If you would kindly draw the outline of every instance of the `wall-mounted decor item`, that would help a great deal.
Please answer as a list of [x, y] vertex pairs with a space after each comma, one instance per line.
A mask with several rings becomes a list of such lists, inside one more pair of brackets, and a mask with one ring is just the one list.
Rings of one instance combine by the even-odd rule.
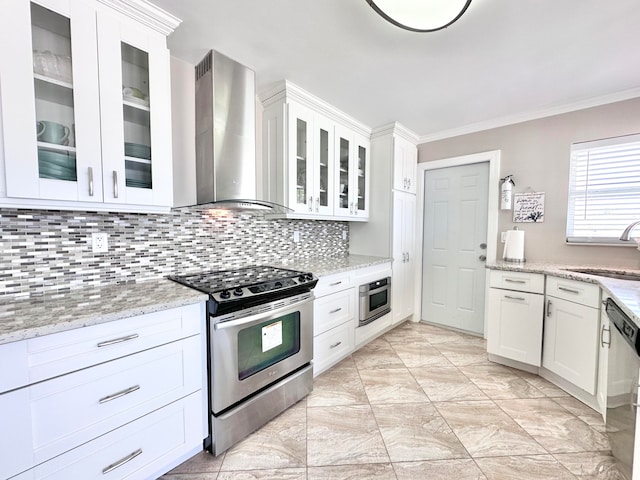
[[544, 212], [545, 192], [536, 192], [534, 193], [524, 193], [514, 194], [513, 222], [535, 222], [539, 223], [544, 221]]

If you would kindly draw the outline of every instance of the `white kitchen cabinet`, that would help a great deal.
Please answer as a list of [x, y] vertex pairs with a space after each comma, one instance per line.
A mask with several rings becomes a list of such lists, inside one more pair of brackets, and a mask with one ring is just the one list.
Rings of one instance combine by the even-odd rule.
[[[0, 21], [1, 63], [13, 67], [2, 71], [2, 120], [4, 153], [0, 159], [0, 175], [7, 190], [0, 192], [0, 203], [36, 207], [85, 207], [99, 210], [137, 206], [142, 210], [168, 208], [172, 203], [172, 174], [169, 55], [165, 37], [177, 23], [176, 19], [150, 5], [134, 4], [123, 7], [123, 2], [72, 0], [16, 0]], [[146, 26], [161, 18], [156, 24], [162, 31]]]
[[488, 300], [487, 349], [488, 353], [534, 366], [540, 366], [542, 345], [544, 297], [542, 294], [544, 286], [544, 275], [539, 274], [507, 272], [492, 270], [490, 274], [490, 286], [488, 294]]
[[607, 403], [608, 368], [609, 352], [611, 340], [610, 321], [603, 307], [600, 316], [600, 328], [598, 350], [597, 388], [596, 393], [598, 406], [604, 418], [606, 417]]
[[[95, 478], [94, 468], [101, 470], [110, 464], [106, 459], [119, 460], [131, 452], [120, 453], [124, 441], [137, 430], [129, 425], [147, 425], [149, 416], [156, 418], [152, 423], [159, 424], [168, 411], [189, 409], [188, 415], [172, 414], [176, 420], [167, 430], [154, 433], [158, 438], [142, 448], [146, 455], [137, 455], [135, 474], [130, 478], [148, 478], [143, 472], [162, 473], [201, 448], [202, 440], [207, 434], [204, 419], [205, 410], [203, 390], [204, 342], [204, 303], [187, 306], [16, 342], [0, 346], [0, 358], [9, 359], [23, 374], [9, 382], [3, 382], [0, 392], [4, 433], [0, 442], [4, 460], [0, 464], [0, 478], [7, 478], [26, 471], [26, 478]], [[75, 470], [81, 464], [86, 465], [89, 470]], [[123, 468], [114, 478], [128, 469]]]
[[393, 190], [404, 191], [415, 194], [416, 193], [417, 157], [417, 151], [415, 143], [404, 138], [396, 135], [393, 139], [394, 158], [393, 181]]
[[[417, 136], [400, 125], [394, 124], [375, 130], [371, 142], [371, 161], [375, 168], [371, 173], [371, 191], [376, 193], [370, 197], [371, 206], [368, 223], [350, 225], [350, 253], [392, 258], [392, 320], [394, 324], [411, 316], [415, 307], [415, 224], [416, 198], [410, 189], [404, 189], [409, 173], [415, 171], [417, 155]], [[395, 189], [399, 177], [401, 189]]]
[[284, 82], [273, 90], [262, 95], [263, 111], [263, 160], [261, 180], [261, 188], [266, 199], [291, 208], [295, 213], [285, 215], [288, 218], [300, 218], [357, 221], [366, 221], [369, 211], [369, 140], [370, 130], [348, 116], [289, 82]]
[[592, 395], [596, 394], [598, 360], [599, 324], [599, 305], [600, 293], [598, 285], [548, 276], [547, 281], [546, 310], [544, 325], [544, 341], [542, 366]]
[[416, 199], [415, 195], [398, 191], [393, 191], [393, 230], [392, 234], [393, 256], [392, 303], [393, 323], [396, 323], [412, 315], [414, 310], [415, 288], [415, 262], [414, 258], [415, 232], [415, 219]]

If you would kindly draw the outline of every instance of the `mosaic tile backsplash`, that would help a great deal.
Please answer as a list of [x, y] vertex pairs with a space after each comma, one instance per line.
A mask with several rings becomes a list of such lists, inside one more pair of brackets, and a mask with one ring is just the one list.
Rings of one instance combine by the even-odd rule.
[[[273, 220], [247, 213], [215, 211], [204, 207], [187, 207], [173, 210], [167, 214], [149, 214], [0, 209], [0, 295], [31, 296], [92, 286], [100, 286], [159, 278], [172, 274], [229, 268], [314, 258], [343, 257], [348, 254], [348, 222], [288, 220]], [[108, 253], [92, 253], [91, 236], [95, 231], [108, 234]], [[300, 231], [300, 242], [293, 242], [294, 231]], [[347, 240], [343, 240], [343, 231], [347, 231]]]

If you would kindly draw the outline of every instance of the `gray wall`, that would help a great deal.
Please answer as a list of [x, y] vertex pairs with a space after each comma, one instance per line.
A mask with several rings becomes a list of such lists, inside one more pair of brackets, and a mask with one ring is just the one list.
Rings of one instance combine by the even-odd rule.
[[[247, 214], [215, 212], [205, 207], [186, 207], [173, 210], [167, 214], [148, 214], [0, 209], [0, 295], [31, 296], [91, 286], [100, 286], [159, 278], [172, 274], [208, 270], [216, 270], [260, 264], [277, 264], [311, 258], [342, 257], [348, 254], [348, 240], [342, 238], [343, 229], [348, 231], [348, 223], [292, 220], [272, 220]], [[89, 240], [92, 232], [108, 233], [109, 253], [93, 254]], [[293, 243], [293, 233], [300, 231], [300, 242]]]
[[[514, 193], [530, 191], [546, 192], [544, 223], [517, 223], [525, 232], [525, 255], [528, 261], [547, 261], [566, 264], [586, 264], [640, 268], [640, 253], [635, 248], [567, 245], [565, 241], [566, 215], [567, 210], [570, 148], [572, 143], [638, 133], [640, 132], [640, 98], [625, 101], [455, 137], [419, 145], [419, 163], [491, 150], [501, 150], [501, 178], [512, 173], [516, 184]], [[499, 216], [499, 232], [513, 228], [512, 211], [500, 211]], [[498, 243], [498, 259], [502, 253], [502, 244]], [[636, 234], [640, 237], [640, 227]]]

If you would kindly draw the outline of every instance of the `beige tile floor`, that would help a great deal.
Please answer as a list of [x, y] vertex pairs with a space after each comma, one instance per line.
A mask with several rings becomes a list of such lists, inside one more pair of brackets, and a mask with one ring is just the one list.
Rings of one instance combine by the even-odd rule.
[[207, 453], [197, 455], [164, 476], [162, 480], [339, 480], [348, 479], [413, 480], [424, 479], [433, 480], [618, 479], [600, 415], [542, 378], [487, 361], [485, 340], [421, 323], [407, 323], [377, 339], [317, 378], [311, 394], [240, 443], [216, 458]]

